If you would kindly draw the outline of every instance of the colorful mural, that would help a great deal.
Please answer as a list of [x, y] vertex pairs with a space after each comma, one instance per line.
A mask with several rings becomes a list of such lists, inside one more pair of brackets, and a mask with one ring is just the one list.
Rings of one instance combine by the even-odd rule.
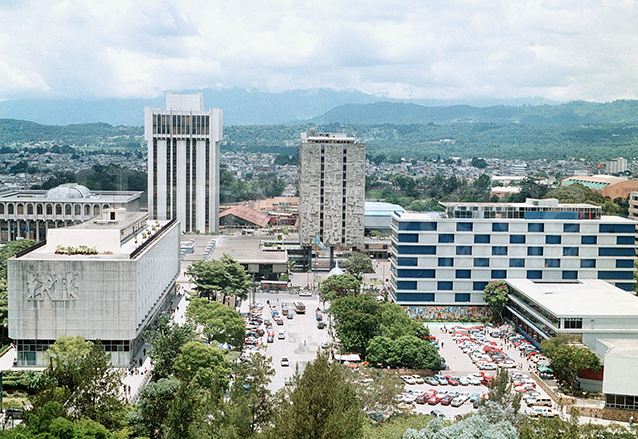
[[479, 321], [489, 316], [489, 309], [485, 306], [404, 306], [404, 308], [408, 313], [411, 318], [425, 320], [442, 320], [446, 321], [467, 320]]

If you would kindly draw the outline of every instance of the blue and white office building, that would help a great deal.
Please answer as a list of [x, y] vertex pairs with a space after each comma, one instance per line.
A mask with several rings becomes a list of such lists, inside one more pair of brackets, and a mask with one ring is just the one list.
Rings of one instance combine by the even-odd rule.
[[392, 234], [391, 283], [395, 300], [403, 305], [455, 308], [463, 316], [463, 307], [476, 310], [485, 304], [482, 299], [484, 287], [493, 280], [508, 279], [528, 279], [552, 282], [580, 279], [600, 279], [627, 291], [631, 291], [634, 284], [635, 243], [637, 222], [618, 216], [602, 216], [600, 207], [587, 204], [561, 204], [555, 199], [527, 199], [525, 203], [441, 203], [445, 208], [444, 212], [413, 214], [396, 212], [392, 214]]

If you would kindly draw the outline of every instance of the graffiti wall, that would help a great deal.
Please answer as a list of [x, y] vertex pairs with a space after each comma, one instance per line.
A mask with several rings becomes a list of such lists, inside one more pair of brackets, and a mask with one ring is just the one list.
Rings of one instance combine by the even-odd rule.
[[428, 320], [443, 320], [447, 321], [466, 320], [480, 321], [481, 319], [489, 317], [489, 312], [487, 306], [404, 306], [410, 317], [415, 319]]

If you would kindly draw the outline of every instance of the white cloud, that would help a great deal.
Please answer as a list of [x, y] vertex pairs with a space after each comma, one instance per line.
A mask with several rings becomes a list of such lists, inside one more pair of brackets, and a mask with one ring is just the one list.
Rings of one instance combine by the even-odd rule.
[[294, 1], [213, 0], [147, 1], [66, 0], [56, 1], [0, 2], [0, 98], [35, 97], [150, 97], [169, 89], [194, 89], [217, 85], [279, 91], [295, 88], [331, 87], [341, 89], [354, 89], [401, 98], [543, 97], [560, 100], [580, 99], [603, 100], [638, 97], [638, 6], [635, 2], [492, 0], [429, 2], [371, 0], [364, 3], [351, 0]]

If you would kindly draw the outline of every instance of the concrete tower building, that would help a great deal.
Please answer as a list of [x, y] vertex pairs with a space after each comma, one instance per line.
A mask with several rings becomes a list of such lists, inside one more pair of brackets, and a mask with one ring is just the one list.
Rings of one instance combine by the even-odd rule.
[[300, 169], [299, 188], [300, 192], [299, 213], [299, 231], [300, 241], [303, 246], [311, 246], [317, 244], [317, 238], [327, 247], [362, 247], [364, 234], [365, 168], [365, 144], [357, 143], [355, 139], [344, 134], [323, 134], [309, 135], [303, 132], [300, 147]]
[[201, 93], [188, 95], [168, 93], [166, 97], [166, 109], [147, 107], [145, 111], [145, 138], [148, 144], [148, 193], [149, 219], [156, 220], [178, 219], [181, 223], [183, 231], [189, 232], [199, 231], [203, 233], [218, 232], [219, 216], [219, 148], [222, 137], [222, 110], [217, 108], [204, 109], [203, 97]]

